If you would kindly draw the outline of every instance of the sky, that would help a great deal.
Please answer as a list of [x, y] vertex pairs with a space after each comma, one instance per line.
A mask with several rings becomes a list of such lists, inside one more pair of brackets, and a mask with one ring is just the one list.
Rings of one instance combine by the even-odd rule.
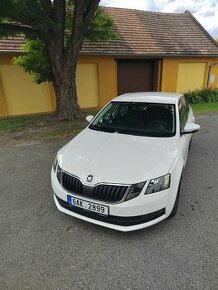
[[100, 5], [105, 6], [127, 8], [136, 9], [150, 11], [178, 13], [182, 13], [186, 10], [189, 10], [194, 16], [201, 24], [214, 38], [218, 38], [218, 0], [101, 0]]

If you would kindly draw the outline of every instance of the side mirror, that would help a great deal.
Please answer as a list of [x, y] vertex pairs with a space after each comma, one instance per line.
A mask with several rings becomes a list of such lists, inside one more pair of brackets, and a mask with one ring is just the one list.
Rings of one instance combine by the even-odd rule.
[[181, 132], [181, 135], [186, 134], [191, 134], [199, 131], [200, 127], [200, 125], [193, 123], [188, 123], [190, 124], [186, 124], [184, 128]]
[[86, 119], [88, 122], [89, 124], [91, 122], [94, 117], [93, 115], [88, 115], [86, 118]]

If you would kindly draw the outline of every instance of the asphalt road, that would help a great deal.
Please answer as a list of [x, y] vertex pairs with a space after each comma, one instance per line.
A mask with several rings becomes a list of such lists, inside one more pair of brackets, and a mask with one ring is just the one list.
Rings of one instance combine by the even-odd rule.
[[50, 168], [57, 150], [65, 141], [61, 141], [33, 144], [26, 144], [0, 148], [0, 289], [77, 289], [205, 289], [218, 289], [218, 160], [218, 114], [212, 114], [207, 116], [200, 116], [197, 120], [201, 127], [201, 131], [194, 136], [183, 180], [178, 214], [174, 219], [165, 221], [149, 228], [135, 232], [127, 233], [118, 232], [81, 221], [59, 212], [54, 205], [50, 183]]

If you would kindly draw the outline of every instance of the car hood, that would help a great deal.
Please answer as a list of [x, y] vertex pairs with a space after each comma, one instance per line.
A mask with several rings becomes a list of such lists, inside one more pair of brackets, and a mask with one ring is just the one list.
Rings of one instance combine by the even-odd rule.
[[[175, 137], [167, 138], [142, 137], [116, 133], [111, 133], [96, 131], [86, 128], [71, 141], [59, 151], [58, 156], [59, 164], [62, 169], [80, 178], [84, 184], [92, 186], [100, 182], [131, 184], [144, 181], [167, 174], [177, 154], [176, 140]], [[87, 176], [92, 174], [93, 178], [92, 182], [87, 182]]]

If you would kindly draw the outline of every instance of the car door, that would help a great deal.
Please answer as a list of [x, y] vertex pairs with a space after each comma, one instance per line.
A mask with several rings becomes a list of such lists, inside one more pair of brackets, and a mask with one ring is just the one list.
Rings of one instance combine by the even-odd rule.
[[[183, 96], [180, 99], [178, 104], [179, 108], [180, 129], [180, 133], [182, 131], [187, 123], [191, 123], [192, 121], [192, 113], [190, 108], [187, 102]], [[189, 145], [191, 138], [192, 134], [183, 134], [185, 135], [180, 135], [180, 141], [181, 151], [184, 161], [184, 165], [185, 165], [188, 153]]]

